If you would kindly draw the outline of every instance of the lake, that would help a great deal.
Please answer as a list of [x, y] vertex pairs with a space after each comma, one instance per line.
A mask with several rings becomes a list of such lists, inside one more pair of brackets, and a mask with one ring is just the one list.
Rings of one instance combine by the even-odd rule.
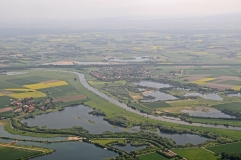
[[49, 128], [57, 129], [66, 128], [70, 128], [76, 126], [81, 126], [89, 131], [89, 133], [98, 134], [105, 132], [103, 131], [120, 132], [125, 132], [123, 131], [130, 132], [136, 132], [140, 130], [140, 128], [136, 126], [131, 128], [127, 130], [125, 128], [119, 127], [114, 127], [106, 121], [103, 120], [103, 116], [95, 116], [88, 113], [94, 110], [93, 109], [83, 105], [79, 105], [77, 106], [67, 107], [62, 111], [45, 114], [39, 115], [34, 118], [25, 119], [20, 122], [23, 123], [27, 123], [29, 127], [30, 126], [37, 126], [41, 127], [46, 126]]
[[168, 88], [173, 87], [171, 85], [167, 84], [154, 82], [148, 81], [142, 81], [138, 82], [135, 82], [132, 84], [146, 87], [156, 88], [158, 89], [161, 88]]
[[187, 97], [193, 96], [194, 97], [198, 97], [198, 96], [203, 98], [206, 99], [214, 100], [221, 101], [224, 99], [217, 94], [219, 93], [211, 93], [207, 94], [193, 93], [186, 93], [188, 94], [183, 95]]
[[[67, 160], [65, 159], [78, 160], [82, 159], [85, 160], [99, 160], [107, 158], [114, 157], [118, 156], [118, 154], [112, 151], [105, 150], [101, 148], [95, 146], [95, 145], [83, 142], [72, 142], [52, 143], [44, 144], [46, 143], [29, 142], [19, 141], [18, 140], [17, 145], [30, 146], [34, 146], [52, 149], [56, 151], [51, 154], [46, 155], [34, 158], [32, 159], [35, 160]], [[0, 139], [0, 142], [7, 143], [13, 142], [12, 140], [8, 140]]]
[[166, 133], [159, 131], [157, 133], [159, 136], [168, 138], [173, 139], [176, 143], [176, 144], [180, 145], [184, 145], [188, 143], [193, 143], [191, 144], [197, 145], [202, 143], [206, 141], [206, 140], [210, 140], [207, 138], [205, 138], [198, 135], [188, 134], [172, 134]]
[[158, 91], [153, 91], [155, 92], [147, 92], [142, 95], [146, 96], [150, 96], [155, 97], [154, 99], [142, 100], [140, 101], [143, 102], [153, 102], [160, 101], [171, 100], [175, 100], [179, 99], [177, 98], [172, 95], [168, 94]]
[[182, 112], [187, 113], [191, 116], [198, 117], [204, 117], [219, 118], [236, 118], [233, 116], [231, 116], [227, 114], [221, 112], [221, 111], [214, 109], [210, 109], [206, 112], [205, 112], [200, 109], [201, 110], [192, 111], [194, 110], [182, 110]]
[[132, 57], [134, 58], [126, 59], [121, 59], [115, 58], [108, 60], [111, 62], [142, 62], [149, 61], [149, 58], [145, 57]]

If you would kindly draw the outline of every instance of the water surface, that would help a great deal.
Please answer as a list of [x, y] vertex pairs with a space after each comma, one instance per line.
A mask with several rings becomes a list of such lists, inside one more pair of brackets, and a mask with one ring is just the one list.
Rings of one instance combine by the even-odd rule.
[[205, 99], [215, 100], [220, 101], [224, 99], [221, 97], [216, 93], [205, 94], [195, 93], [188, 93], [183, 96], [190, 97], [188, 96], [193, 96], [197, 97], [197, 96], [201, 97]]
[[148, 87], [160, 89], [158, 88], [168, 88], [172, 87], [172, 86], [168, 84], [160, 83], [149, 81], [142, 81], [138, 82], [135, 82], [132, 84], [136, 85]]
[[123, 131], [130, 132], [136, 132], [140, 130], [140, 127], [134, 127], [128, 130], [124, 128], [120, 127], [114, 127], [106, 121], [103, 120], [104, 116], [95, 116], [88, 113], [94, 110], [84, 105], [79, 105], [77, 106], [67, 107], [62, 111], [45, 114], [39, 115], [34, 118], [31, 118], [20, 121], [23, 123], [27, 123], [30, 126], [37, 126], [41, 127], [46, 126], [49, 128], [57, 129], [66, 128], [70, 128], [76, 126], [80, 126], [89, 131], [89, 133], [95, 134], [99, 134], [105, 132], [103, 131], [120, 132], [125, 132]]
[[190, 143], [196, 145], [200, 144], [206, 141], [206, 140], [210, 140], [207, 138], [205, 138], [198, 135], [188, 134], [178, 134], [166, 133], [158, 131], [157, 133], [159, 136], [169, 138], [175, 141], [177, 145], [184, 145], [188, 143]]
[[241, 97], [241, 93], [236, 93], [238, 94], [228, 94], [229, 97]]
[[182, 110], [182, 112], [187, 113], [191, 116], [198, 117], [204, 117], [219, 118], [236, 118], [233, 116], [231, 116], [227, 114], [221, 112], [221, 111], [214, 109], [210, 109], [206, 112], [205, 112], [200, 109], [201, 110], [192, 111], [194, 110]]
[[150, 92], [144, 93], [144, 96], [150, 96], [155, 97], [154, 99], [142, 100], [140, 101], [143, 102], [154, 102], [158, 101], [162, 100], [160, 101], [171, 100], [175, 100], [179, 99], [174, 96], [170, 94], [168, 94], [158, 91], [153, 91], [155, 92]]

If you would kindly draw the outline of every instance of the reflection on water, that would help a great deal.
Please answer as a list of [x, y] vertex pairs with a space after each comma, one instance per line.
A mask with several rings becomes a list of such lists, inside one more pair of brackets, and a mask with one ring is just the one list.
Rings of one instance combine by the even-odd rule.
[[170, 100], [174, 100], [179, 99], [169, 94], [164, 93], [159, 91], [155, 91], [153, 92], [144, 93], [144, 96], [150, 96], [155, 97], [154, 99], [142, 100], [140, 101], [143, 102], [154, 102], [158, 101], [162, 100], [160, 101]]
[[[31, 118], [20, 121], [23, 123], [27, 122], [26, 123], [30, 126], [39, 126], [41, 127], [46, 126], [49, 128], [59, 129], [64, 128], [70, 128], [74, 126], [81, 126], [89, 131], [90, 133], [97, 134], [103, 133], [104, 131], [119, 132], [125, 132], [123, 131], [130, 132], [136, 132], [140, 130], [140, 128], [138, 127], [134, 127], [128, 130], [125, 130], [125, 128], [119, 127], [114, 127], [108, 123], [109, 122], [103, 120], [103, 116], [95, 116], [88, 113], [94, 109], [92, 109], [83, 105], [79, 105], [77, 106], [71, 107], [67, 107], [62, 111], [56, 112], [40, 115], [35, 118]], [[92, 123], [89, 122], [91, 121]]]
[[238, 94], [228, 94], [229, 97], [241, 97], [241, 93], [236, 93]]
[[190, 96], [196, 96], [194, 97], [198, 96], [201, 97], [205, 99], [215, 100], [220, 101], [224, 99], [221, 97], [216, 93], [205, 94], [195, 93], [186, 93], [188, 94], [183, 95], [187, 97]]
[[112, 62], [142, 62], [149, 61], [149, 58], [145, 56], [143, 57], [134, 57], [130, 59], [123, 59], [113, 58], [108, 61]]
[[178, 145], [184, 145], [188, 143], [193, 143], [191, 144], [197, 145], [202, 143], [206, 141], [206, 140], [210, 140], [207, 138], [205, 138], [198, 135], [186, 134], [171, 134], [158, 131], [157, 133], [159, 136], [168, 138], [173, 139], [176, 143]]
[[138, 83], [136, 82], [132, 83], [135, 85], [144, 86], [146, 87], [157, 88], [159, 89], [160, 88], [168, 88], [173, 87], [171, 85], [162, 83], [158, 83], [149, 81], [140, 81], [142, 82], [138, 82]]
[[182, 110], [182, 112], [187, 113], [191, 116], [198, 117], [204, 117], [219, 118], [236, 118], [232, 116], [231, 116], [221, 112], [221, 111], [214, 109], [210, 109], [206, 112], [205, 112], [201, 110], [195, 110], [197, 111], [189, 110]]

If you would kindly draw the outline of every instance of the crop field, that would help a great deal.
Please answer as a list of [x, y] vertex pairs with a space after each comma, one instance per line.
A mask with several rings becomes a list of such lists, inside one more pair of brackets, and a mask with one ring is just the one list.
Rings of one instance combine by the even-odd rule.
[[14, 160], [18, 159], [22, 157], [25, 157], [30, 156], [35, 154], [40, 153], [39, 151], [29, 150], [21, 148], [17, 148], [5, 146], [1, 146], [0, 144], [0, 155], [1, 159], [6, 160]]
[[237, 102], [231, 102], [233, 103], [228, 103], [216, 105], [211, 106], [220, 110], [225, 110], [223, 109], [229, 110], [235, 112], [241, 112], [241, 103]]
[[17, 99], [30, 98], [28, 97], [37, 98], [46, 97], [46, 94], [41, 92], [35, 91], [31, 92], [19, 93], [12, 94], [7, 95], [9, 96]]
[[231, 89], [237, 90], [239, 90], [237, 91], [241, 90], [241, 86], [236, 86]]
[[9, 105], [10, 103], [10, 98], [6, 96], [0, 96], [0, 108], [4, 108], [6, 106], [4, 105]]
[[[31, 92], [36, 91], [31, 89], [17, 88], [13, 88], [11, 89], [4, 89], [7, 91], [18, 92]], [[11, 95], [11, 92], [9, 92], [7, 95], [10, 93]], [[3, 92], [2, 91], [2, 93], [3, 93]]]
[[169, 159], [157, 153], [151, 153], [149, 154], [143, 155], [138, 157], [139, 160], [169, 160]]
[[100, 89], [104, 87], [105, 87], [109, 86], [107, 87], [113, 86], [122, 86], [126, 84], [126, 81], [122, 80], [124, 81], [119, 81], [109, 82], [95, 81], [88, 81], [88, 82], [90, 85], [95, 87], [96, 88]]
[[68, 83], [64, 81], [59, 81], [57, 82], [49, 82], [45, 83], [41, 82], [41, 83], [32, 84], [24, 85], [25, 88], [34, 89], [35, 90], [47, 88], [61, 86], [68, 85]]
[[204, 85], [206, 83], [210, 81], [214, 81], [216, 79], [214, 78], [205, 78], [191, 82], [199, 85]]
[[216, 160], [219, 158], [212, 153], [204, 149], [200, 148], [187, 148], [185, 149], [172, 149], [172, 151], [181, 156], [189, 160]]
[[239, 143], [234, 143], [221, 145], [207, 148], [207, 149], [216, 153], [220, 153], [219, 154], [223, 152], [230, 153], [234, 153], [241, 152], [241, 142], [237, 142]]
[[161, 102], [154, 102], [146, 103], [142, 103], [143, 105], [147, 107], [152, 109], [156, 109], [166, 107], [172, 106], [171, 105], [163, 101], [159, 101]]
[[2, 114], [0, 111], [0, 117], [5, 116], [7, 117], [15, 115], [14, 114], [14, 112], [10, 111], [6, 112], [2, 112]]
[[237, 126], [241, 127], [241, 121], [239, 120], [231, 120], [215, 119], [199, 118], [192, 118], [194, 117], [188, 119], [190, 120], [195, 123], [195, 122], [198, 123], [202, 123], [215, 124], [226, 125], [233, 126]]
[[63, 102], [66, 102], [80, 100], [88, 98], [84, 95], [77, 95], [75, 96], [68, 96], [54, 99], [53, 102], [61, 102], [59, 101]]

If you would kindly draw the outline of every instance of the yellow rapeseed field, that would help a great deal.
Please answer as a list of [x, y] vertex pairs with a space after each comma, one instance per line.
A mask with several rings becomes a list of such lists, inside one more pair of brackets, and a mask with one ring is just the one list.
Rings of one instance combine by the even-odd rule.
[[0, 93], [0, 96], [4, 96], [5, 95]]
[[19, 99], [27, 98], [30, 97], [35, 98], [46, 97], [46, 94], [42, 93], [43, 92], [33, 91], [35, 92], [31, 92], [19, 93], [9, 94], [8, 96]]
[[36, 91], [31, 89], [15, 88], [11, 88], [13, 89], [6, 89], [4, 90], [11, 91], [21, 91], [25, 92], [32, 91]]
[[241, 88], [241, 86], [236, 86], [231, 89], [237, 90], [240, 90]]
[[216, 79], [217, 78], [205, 78], [191, 82], [199, 85], [202, 85], [208, 82], [208, 81], [212, 81]]
[[58, 82], [54, 82], [44, 83], [47, 85], [51, 87], [55, 87], [60, 86], [68, 85], [68, 83], [64, 81], [56, 81]]
[[50, 86], [44, 83], [38, 83], [34, 84], [24, 85], [23, 87], [36, 90], [39, 89], [50, 88]]

